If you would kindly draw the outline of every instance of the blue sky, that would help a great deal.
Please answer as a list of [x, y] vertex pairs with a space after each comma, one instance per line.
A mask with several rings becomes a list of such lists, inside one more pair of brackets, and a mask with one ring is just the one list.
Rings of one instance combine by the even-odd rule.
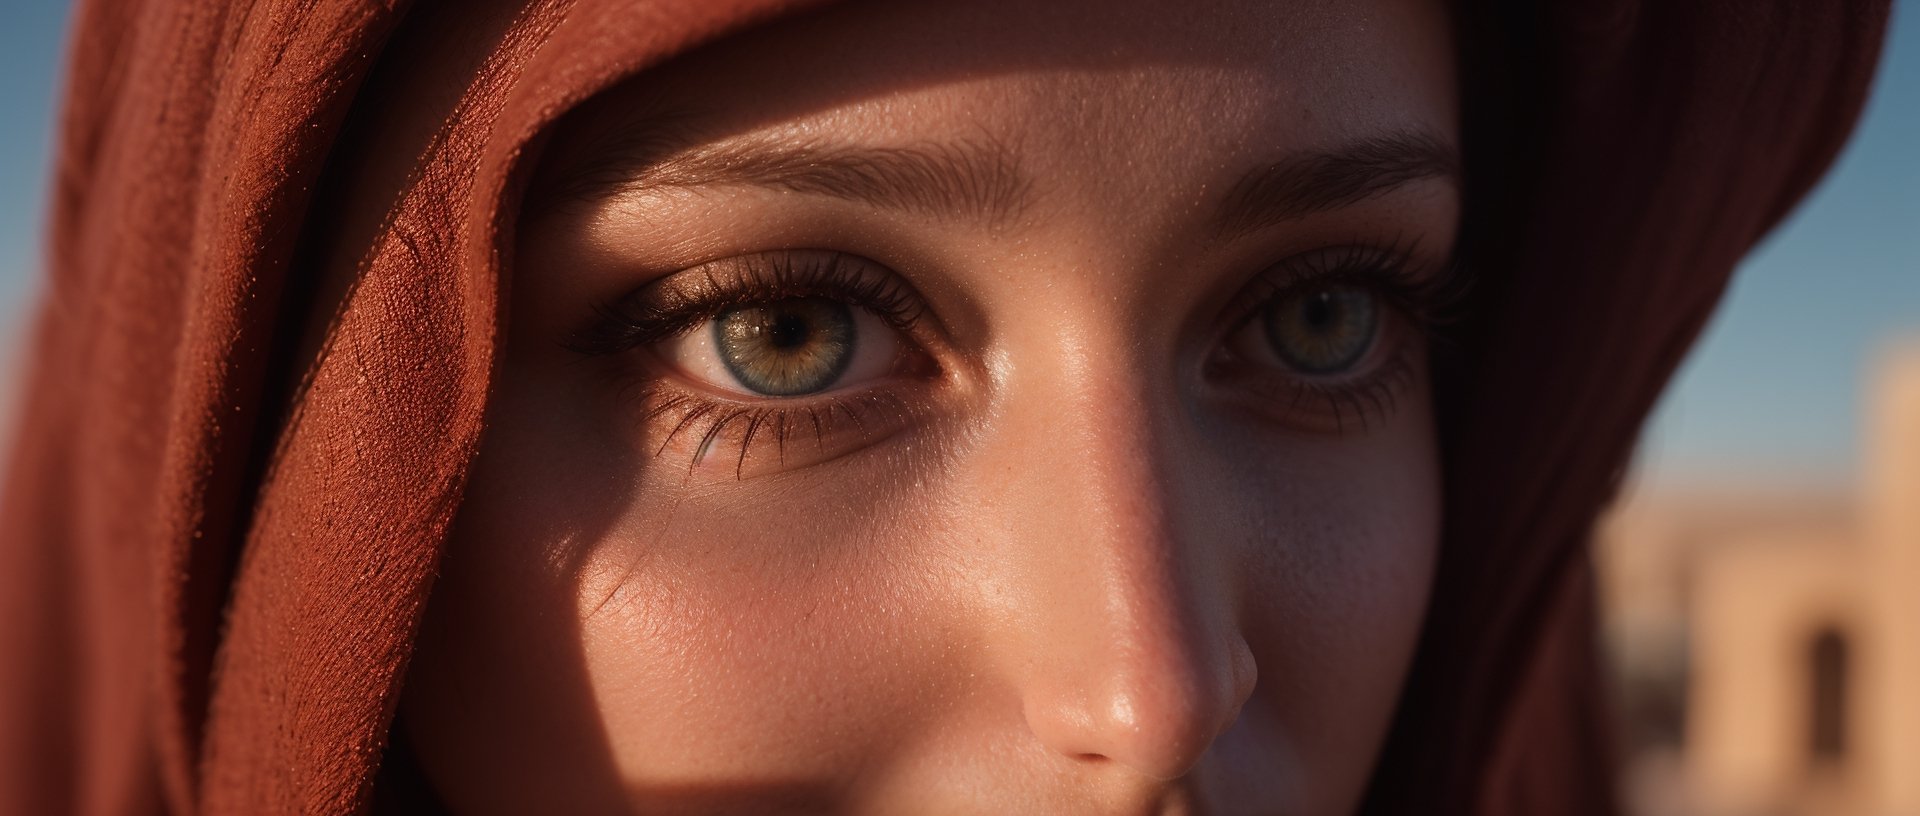
[[0, 321], [6, 322], [0, 337], [10, 340], [19, 333], [15, 324], [38, 271], [42, 201], [47, 188], [46, 170], [52, 126], [53, 102], [68, 4], [46, 0], [11, 0], [0, 13]]
[[1862, 398], [1878, 352], [1894, 336], [1920, 336], [1920, 0], [1896, 0], [1893, 26], [1871, 100], [1853, 140], [1813, 195], [1747, 259], [1712, 324], [1668, 391], [1643, 443], [1641, 466], [1649, 481], [1851, 482], [1859, 462]]
[[[1893, 336], [1920, 334], [1920, 0], [1896, 0], [1894, 28], [1864, 123], [1836, 167], [1814, 194], [1744, 265], [1728, 299], [1661, 404], [1640, 457], [1643, 476], [1656, 483], [1726, 480], [1849, 482], [1859, 459], [1861, 394], [1876, 351]], [[13, 344], [37, 277], [42, 203], [66, 4], [49, 0], [11, 0], [0, 13], [0, 343]], [[10, 353], [0, 353], [0, 376], [6, 373]]]

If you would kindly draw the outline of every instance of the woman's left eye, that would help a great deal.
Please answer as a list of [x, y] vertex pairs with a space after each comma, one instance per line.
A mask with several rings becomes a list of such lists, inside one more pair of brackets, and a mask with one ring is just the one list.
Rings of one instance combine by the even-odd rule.
[[1364, 362], [1377, 343], [1385, 307], [1376, 293], [1369, 287], [1347, 282], [1313, 283], [1275, 297], [1251, 317], [1229, 340], [1230, 347], [1244, 358], [1282, 367], [1310, 377], [1330, 377], [1350, 373]]
[[732, 394], [754, 397], [798, 397], [836, 390], [883, 377], [892, 371], [903, 347], [897, 332], [869, 310], [826, 297], [796, 297], [732, 307], [684, 334], [659, 344], [660, 357], [705, 384]]

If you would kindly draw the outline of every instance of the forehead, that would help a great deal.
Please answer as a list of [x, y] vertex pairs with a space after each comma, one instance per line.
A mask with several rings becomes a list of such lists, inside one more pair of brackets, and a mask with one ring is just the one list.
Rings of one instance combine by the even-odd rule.
[[588, 106], [568, 129], [588, 134], [627, 131], [663, 116], [682, 120], [707, 139], [752, 134], [870, 144], [932, 143], [974, 138], [1002, 143], [1050, 175], [1109, 176], [1122, 166], [1133, 176], [1205, 177], [1288, 150], [1326, 147], [1394, 132], [1429, 132], [1451, 141], [1456, 130], [1451, 41], [1438, 0], [1358, 0], [1330, 3], [1217, 2], [1175, 4], [1134, 0], [1019, 2], [937, 0], [932, 2], [848, 3], [732, 36], [654, 71]]

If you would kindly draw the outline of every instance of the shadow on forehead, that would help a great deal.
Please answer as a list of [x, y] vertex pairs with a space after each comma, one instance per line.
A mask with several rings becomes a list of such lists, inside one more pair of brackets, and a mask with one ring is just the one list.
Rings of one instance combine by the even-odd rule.
[[1020, 168], [1017, 152], [985, 129], [944, 142], [919, 142], [903, 145], [869, 145], [835, 142], [811, 136], [783, 137], [778, 134], [755, 134], [714, 140], [694, 124], [696, 117], [680, 115], [629, 119], [625, 128], [605, 131], [586, 145], [571, 167], [551, 167], [535, 194], [543, 204], [578, 205], [651, 190], [741, 185], [842, 199], [933, 218], [956, 218], [998, 227], [1019, 217], [1030, 204], [1031, 177]]
[[[1373, 72], [1345, 63], [1362, 57], [1334, 46], [1348, 38], [1398, 40], [1406, 35], [1375, 31], [1348, 10], [1238, 0], [1210, 5], [1205, 15], [1146, 0], [1036, 3], [988, 0], [935, 0], [912, 3], [844, 3], [729, 35], [641, 73], [591, 99], [562, 119], [549, 152], [574, 166], [544, 166], [537, 184], [558, 203], [576, 202], [635, 187], [642, 174], [657, 183], [686, 187], [728, 164], [781, 189], [888, 199], [887, 206], [1000, 221], [1016, 216], [1029, 185], [1019, 177], [1015, 151], [977, 125], [962, 137], [878, 149], [795, 140], [778, 157], [759, 147], [721, 150], [721, 141], [856, 104], [922, 89], [1027, 73], [1144, 71], [1159, 67], [1199, 68], [1207, 75], [1286, 72], [1290, 64], [1313, 76]], [[909, 181], [921, 191], [900, 190]]]
[[[986, 132], [942, 142], [878, 145], [830, 142], [818, 137], [785, 138], [758, 134], [706, 141], [691, 116], [632, 118], [627, 128], [602, 131], [567, 168], [553, 168], [534, 193], [530, 210], [589, 205], [606, 199], [656, 190], [743, 186], [840, 199], [931, 218], [959, 220], [996, 228], [1015, 220], [1030, 207], [1033, 178], [1021, 165], [1017, 150]], [[1427, 130], [1392, 131], [1324, 149], [1295, 151], [1246, 170], [1225, 190], [1212, 223], [1221, 240], [1350, 205], [1422, 180], [1439, 179], [1459, 187], [1459, 157], [1450, 143]]]

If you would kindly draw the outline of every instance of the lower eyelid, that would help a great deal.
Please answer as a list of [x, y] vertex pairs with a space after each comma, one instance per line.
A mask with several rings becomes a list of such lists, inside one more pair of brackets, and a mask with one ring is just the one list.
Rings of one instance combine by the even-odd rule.
[[1253, 398], [1256, 409], [1278, 422], [1312, 432], [1346, 433], [1366, 430], [1396, 414], [1402, 394], [1419, 378], [1424, 357], [1424, 334], [1398, 313], [1382, 323], [1379, 336], [1354, 374], [1330, 378], [1318, 378], [1291, 372], [1258, 370], [1247, 361], [1229, 358], [1210, 366], [1213, 380]]
[[741, 479], [781, 470], [818, 465], [868, 448], [927, 419], [927, 399], [907, 384], [841, 391], [802, 398], [738, 401], [701, 393], [655, 376], [623, 398], [615, 416], [624, 417], [630, 446], [649, 468], [659, 465], [681, 473], [710, 473], [714, 478]]

